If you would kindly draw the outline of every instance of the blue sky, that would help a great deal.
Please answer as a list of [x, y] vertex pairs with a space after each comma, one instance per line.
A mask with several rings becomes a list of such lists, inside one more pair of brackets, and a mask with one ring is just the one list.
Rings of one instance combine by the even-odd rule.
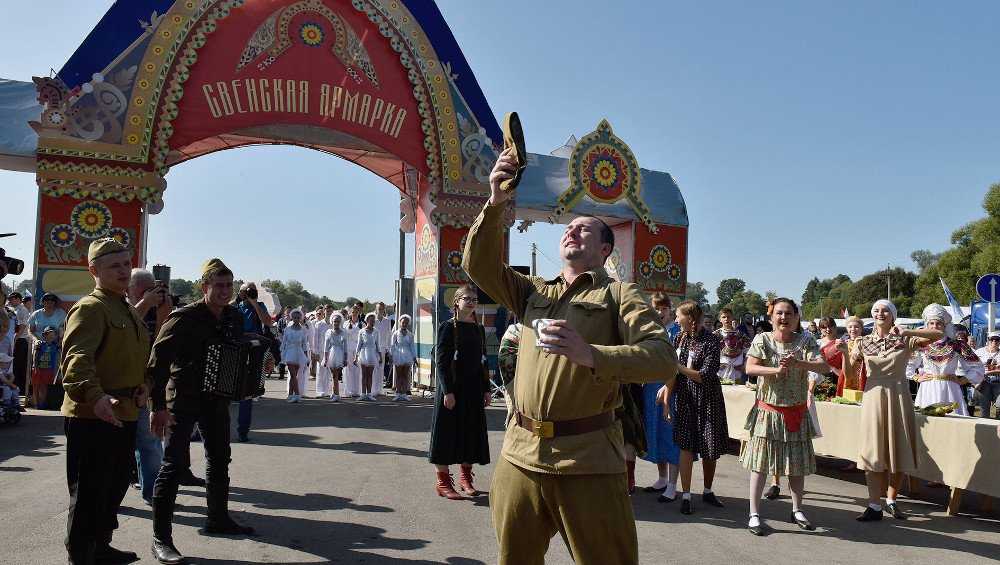
[[[1000, 154], [996, 22], [1000, 17], [999, 3], [825, 2], [478, 2], [439, 0], [439, 4], [497, 116], [514, 109], [522, 116], [529, 151], [547, 153], [571, 135], [587, 133], [605, 116], [631, 147], [643, 167], [671, 172], [681, 186], [690, 214], [689, 278], [714, 289], [722, 278], [741, 277], [754, 289], [799, 297], [809, 278], [845, 272], [855, 278], [891, 264], [913, 269], [908, 255], [916, 248], [945, 249], [952, 229], [983, 215], [980, 202], [990, 183], [1000, 181]], [[166, 211], [151, 220], [150, 260], [173, 265], [175, 276], [193, 278], [199, 263], [211, 254], [225, 258], [242, 278], [296, 278], [313, 291], [332, 296], [391, 297], [397, 266], [397, 196], [391, 186], [366, 171], [324, 154], [286, 146], [226, 151], [179, 165], [167, 176]], [[5, 6], [0, 77], [24, 80], [60, 67], [112, 2], [54, 0], [43, 4], [19, 2]], [[37, 194], [32, 174], [0, 172], [5, 204], [1, 231], [18, 231], [20, 237], [2, 242], [9, 254], [31, 259]], [[512, 264], [527, 264], [530, 242], [538, 242], [540, 273], [555, 274], [559, 227], [535, 225], [526, 235], [513, 234]]]

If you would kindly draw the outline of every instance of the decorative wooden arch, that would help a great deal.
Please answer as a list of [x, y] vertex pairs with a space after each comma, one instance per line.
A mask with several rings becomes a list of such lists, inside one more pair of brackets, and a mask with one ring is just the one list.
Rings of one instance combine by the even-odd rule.
[[429, 373], [437, 306], [467, 277], [450, 260], [488, 193], [485, 181], [496, 149], [457, 88], [449, 62], [440, 60], [427, 33], [401, 0], [177, 0], [162, 14], [153, 13], [136, 40], [86, 82], [70, 87], [58, 78], [35, 78], [43, 113], [33, 125], [38, 133], [37, 180], [40, 192], [36, 272], [37, 291], [52, 291], [71, 301], [88, 292], [93, 284], [85, 269], [86, 247], [95, 238], [112, 235], [137, 249], [137, 264], [146, 264], [147, 216], [162, 209], [170, 166], [221, 149], [259, 143], [286, 143], [328, 151], [372, 170], [396, 186], [413, 209], [407, 226], [416, 232], [416, 328], [424, 381]]

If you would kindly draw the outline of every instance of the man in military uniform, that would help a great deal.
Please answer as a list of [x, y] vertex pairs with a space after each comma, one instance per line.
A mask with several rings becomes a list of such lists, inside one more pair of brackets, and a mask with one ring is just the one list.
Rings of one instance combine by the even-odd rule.
[[[514, 415], [510, 419], [490, 492], [490, 506], [500, 549], [500, 565], [542, 565], [551, 537], [560, 533], [576, 563], [638, 564], [638, 547], [632, 507], [627, 491], [623, 432], [614, 410], [622, 405], [621, 382], [669, 381], [677, 372], [677, 359], [656, 314], [634, 284], [612, 282], [603, 266], [614, 247], [613, 231], [597, 217], [577, 217], [567, 227], [560, 244], [563, 271], [552, 281], [520, 274], [503, 263], [505, 232], [502, 216], [511, 193], [500, 189], [500, 183], [515, 176], [517, 161], [510, 149], [503, 151], [490, 176], [491, 198], [471, 228], [462, 264], [471, 279], [489, 295], [512, 310], [523, 323], [514, 384]], [[534, 321], [547, 318], [548, 325], [536, 335]]]
[[149, 369], [153, 384], [151, 394], [153, 411], [150, 422], [151, 430], [158, 437], [166, 437], [162, 466], [155, 483], [153, 495], [153, 532], [152, 553], [161, 564], [183, 563], [183, 557], [172, 544], [172, 520], [179, 482], [190, 470], [189, 448], [191, 433], [195, 423], [199, 426], [206, 450], [206, 489], [208, 512], [203, 533], [230, 535], [251, 535], [254, 529], [235, 522], [228, 513], [230, 445], [230, 431], [229, 400], [202, 391], [206, 348], [208, 341], [218, 339], [231, 340], [243, 335], [243, 317], [230, 303], [233, 293], [233, 274], [219, 258], [208, 260], [203, 266], [201, 282], [204, 299], [172, 312], [162, 327], [153, 347], [149, 362]]
[[69, 311], [64, 339], [61, 366], [65, 394], [62, 409], [66, 439], [67, 476], [70, 498], [66, 544], [71, 564], [129, 563], [138, 559], [135, 553], [120, 551], [110, 546], [113, 532], [118, 526], [117, 513], [129, 485], [135, 442], [138, 411], [146, 403], [145, 366], [149, 351], [149, 336], [141, 320], [125, 296], [130, 277], [132, 253], [113, 238], [95, 240], [88, 249], [88, 269], [97, 284], [95, 290], [77, 302]]

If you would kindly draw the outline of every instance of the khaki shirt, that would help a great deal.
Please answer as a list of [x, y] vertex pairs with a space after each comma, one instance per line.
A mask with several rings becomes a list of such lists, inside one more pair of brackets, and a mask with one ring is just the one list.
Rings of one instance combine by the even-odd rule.
[[[622, 382], [671, 382], [678, 371], [676, 354], [656, 312], [648, 305], [635, 283], [616, 283], [601, 269], [580, 275], [569, 285], [560, 276], [550, 281], [517, 273], [503, 262], [504, 236], [503, 207], [487, 205], [471, 228], [464, 253], [463, 266], [471, 279], [489, 295], [512, 310], [523, 324], [514, 382], [514, 404], [525, 416], [542, 421], [562, 421], [590, 417], [621, 407], [620, 386]], [[591, 433], [549, 438], [541, 438], [512, 422], [508, 425], [501, 454], [511, 463], [532, 471], [565, 474], [598, 474], [621, 473], [625, 471], [623, 435], [620, 422]], [[594, 369], [573, 364], [565, 356], [548, 353], [535, 345], [536, 335], [531, 323], [538, 318], [565, 319], [593, 347]]]
[[[145, 383], [146, 364], [150, 350], [149, 335], [136, 311], [123, 296], [110, 293], [98, 288], [75, 304], [69, 311], [64, 339], [61, 365], [65, 395], [61, 412], [66, 417], [96, 418], [92, 407], [106, 392], [136, 387]], [[131, 397], [115, 396], [120, 401], [115, 410], [116, 417], [123, 421], [137, 421], [139, 411]]]

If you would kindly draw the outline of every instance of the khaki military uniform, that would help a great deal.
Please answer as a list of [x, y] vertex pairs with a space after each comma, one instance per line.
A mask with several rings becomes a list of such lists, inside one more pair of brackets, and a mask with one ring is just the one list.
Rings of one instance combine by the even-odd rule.
[[[487, 205], [471, 228], [462, 264], [469, 275], [486, 293], [515, 312], [523, 324], [514, 382], [514, 404], [523, 416], [538, 423], [532, 431], [518, 424], [516, 415], [508, 425], [491, 490], [491, 509], [500, 548], [500, 564], [530, 565], [543, 562], [549, 541], [558, 531], [578, 564], [637, 564], [638, 554], [633, 512], [627, 490], [622, 429], [619, 421], [593, 431], [571, 435], [552, 434], [561, 422], [576, 421], [612, 412], [622, 405], [621, 382], [663, 382], [664, 376], [676, 374], [677, 358], [655, 311], [648, 305], [635, 284], [613, 282], [602, 268], [580, 275], [569, 285], [561, 276], [549, 281], [519, 274], [504, 263], [502, 253], [504, 247], [503, 206]], [[534, 320], [541, 318], [564, 319], [592, 346], [594, 368], [584, 367], [535, 346]]]
[[[75, 304], [68, 314], [61, 364], [65, 394], [62, 411], [66, 436], [67, 478], [70, 497], [66, 543], [71, 563], [87, 563], [92, 555], [110, 544], [113, 532], [118, 526], [117, 513], [129, 485], [131, 468], [135, 465], [134, 456], [138, 408], [133, 398], [136, 388], [145, 383], [145, 368], [150, 349], [149, 334], [135, 310], [124, 297], [98, 288]], [[119, 401], [113, 412], [123, 425], [119, 427], [97, 419], [93, 405], [107, 393]]]

